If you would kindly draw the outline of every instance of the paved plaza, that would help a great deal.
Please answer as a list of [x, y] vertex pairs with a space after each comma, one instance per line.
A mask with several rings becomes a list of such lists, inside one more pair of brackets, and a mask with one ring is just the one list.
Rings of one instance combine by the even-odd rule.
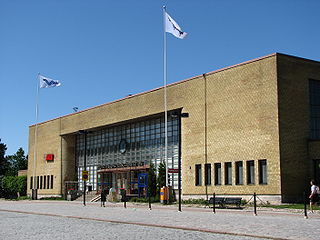
[[319, 239], [320, 213], [310, 214], [308, 219], [304, 219], [302, 212], [287, 212], [259, 211], [257, 216], [253, 216], [252, 210], [226, 210], [218, 209], [215, 215], [210, 208], [197, 208], [183, 207], [182, 212], [178, 212], [176, 206], [169, 206], [153, 205], [150, 211], [147, 204], [138, 205], [130, 203], [124, 209], [122, 203], [107, 203], [106, 208], [101, 208], [99, 203], [89, 203], [84, 207], [81, 202], [51, 201], [0, 201], [0, 239], [185, 239], [300, 239]]

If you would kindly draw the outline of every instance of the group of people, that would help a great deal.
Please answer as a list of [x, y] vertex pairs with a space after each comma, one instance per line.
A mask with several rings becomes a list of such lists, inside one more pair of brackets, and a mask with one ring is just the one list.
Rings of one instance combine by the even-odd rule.
[[313, 214], [313, 205], [315, 205], [319, 200], [320, 189], [319, 188], [316, 184], [315, 180], [311, 180], [310, 184], [311, 186], [311, 192], [309, 197], [310, 201], [310, 210]]

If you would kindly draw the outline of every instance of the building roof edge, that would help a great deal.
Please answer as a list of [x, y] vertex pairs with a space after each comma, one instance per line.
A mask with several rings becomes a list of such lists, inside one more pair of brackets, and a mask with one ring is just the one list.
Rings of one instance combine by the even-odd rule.
[[[318, 62], [318, 61], [303, 58], [285, 54], [276, 52], [271, 54], [256, 58], [240, 63], [226, 67], [206, 73], [189, 78], [176, 82], [167, 85], [167, 88], [168, 87], [180, 84], [189, 81], [193, 80], [200, 77], [204, 75], [209, 75], [228, 70], [237, 67], [252, 63], [258, 61], [271, 57], [273, 57], [279, 55], [307, 60], [309, 61]], [[101, 104], [93, 107], [88, 108], [78, 112], [68, 114], [55, 118], [39, 123], [34, 124], [29, 126], [29, 128], [46, 123], [48, 122], [57, 120], [66, 117], [78, 114], [97, 108], [112, 104], [131, 98], [156, 91], [161, 89], [165, 87], [163, 86], [156, 88], [150, 90], [135, 94], [127, 96], [123, 98], [119, 99], [106, 103]]]

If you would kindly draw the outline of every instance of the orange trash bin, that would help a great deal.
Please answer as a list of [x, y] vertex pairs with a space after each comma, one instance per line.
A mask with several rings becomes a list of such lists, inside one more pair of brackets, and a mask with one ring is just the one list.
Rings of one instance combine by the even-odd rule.
[[166, 204], [168, 201], [168, 188], [164, 186], [164, 188], [163, 186], [160, 190], [160, 201], [162, 204]]

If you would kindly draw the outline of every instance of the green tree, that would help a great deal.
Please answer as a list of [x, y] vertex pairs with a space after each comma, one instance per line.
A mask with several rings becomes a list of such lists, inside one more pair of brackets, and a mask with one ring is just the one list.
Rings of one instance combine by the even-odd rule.
[[20, 147], [14, 156], [15, 156], [16, 162], [16, 166], [17, 170], [26, 170], [28, 167], [28, 156], [25, 156], [25, 154], [24, 150]]
[[5, 156], [5, 153], [7, 149], [6, 145], [3, 143], [1, 143], [1, 138], [0, 141], [0, 176], [2, 176], [6, 175], [9, 165], [8, 160]]
[[149, 192], [151, 197], [155, 197], [157, 194], [157, 183], [156, 170], [154, 164], [151, 163], [150, 166], [148, 173], [148, 184]]
[[158, 189], [157, 190], [158, 194], [160, 192], [160, 188], [164, 186], [166, 186], [166, 164], [164, 162], [160, 162], [159, 167], [158, 165], [158, 170], [157, 185]]
[[3, 143], [1, 143], [1, 138], [0, 141], [0, 197], [4, 197], [5, 195], [5, 191], [3, 187], [3, 178], [5, 174], [6, 174], [8, 169], [8, 164], [6, 156], [5, 158], [5, 153], [7, 149], [6, 145]]
[[10, 176], [14, 176], [18, 175], [18, 171], [27, 169], [28, 161], [27, 155], [26, 157], [25, 154], [24, 150], [20, 147], [17, 152], [13, 155], [7, 156], [6, 158], [10, 165], [6, 175]]

